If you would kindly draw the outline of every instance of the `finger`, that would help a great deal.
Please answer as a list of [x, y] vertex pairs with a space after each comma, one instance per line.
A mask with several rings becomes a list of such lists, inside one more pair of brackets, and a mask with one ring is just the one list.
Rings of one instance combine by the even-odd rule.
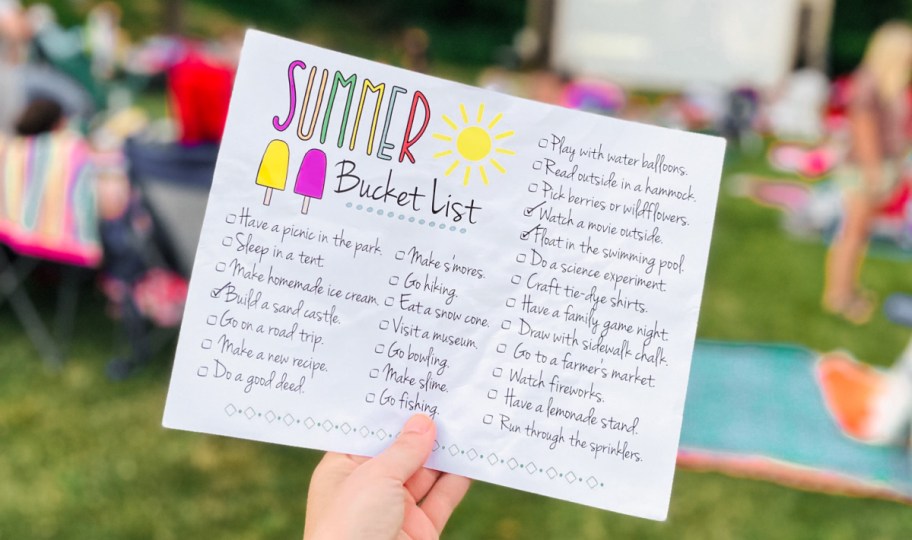
[[333, 452], [327, 452], [315, 468], [310, 480], [309, 493], [315, 490], [318, 492], [324, 492], [328, 490], [334, 492], [366, 458]]
[[436, 431], [432, 420], [425, 415], [415, 414], [404, 426], [399, 436], [389, 448], [364, 465], [376, 474], [393, 478], [404, 484], [410, 477], [422, 467], [432, 451]]
[[327, 452], [316, 467], [311, 477], [308, 488], [307, 501], [307, 518], [305, 522], [305, 538], [313, 534], [312, 528], [326, 515], [334, 500], [330, 495], [337, 493], [340, 487], [356, 466], [350, 459], [348, 455], [331, 452]]
[[349, 455], [332, 452], [327, 452], [317, 465], [311, 479], [311, 483], [318, 482], [333, 482], [338, 478], [347, 476], [356, 465], [351, 462]]
[[457, 505], [462, 501], [471, 483], [467, 477], [446, 473], [441, 475], [422, 502], [421, 507], [439, 533], [441, 533]]
[[356, 465], [360, 465], [365, 462], [371, 459], [370, 457], [351, 454], [350, 454], [346, 456]]
[[406, 507], [404, 519], [402, 525], [402, 530], [408, 540], [438, 540], [440, 537], [440, 533], [419, 506], [412, 505]]
[[406, 489], [410, 492], [415, 501], [421, 501], [427, 494], [442, 473], [435, 470], [425, 468], [421, 468], [413, 475], [408, 480], [405, 484]]

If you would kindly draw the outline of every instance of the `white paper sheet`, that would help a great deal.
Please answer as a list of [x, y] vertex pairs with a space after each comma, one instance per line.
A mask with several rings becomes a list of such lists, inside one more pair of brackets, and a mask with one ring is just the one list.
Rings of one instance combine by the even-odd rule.
[[427, 466], [531, 492], [652, 519], [666, 518], [724, 149], [721, 139], [605, 118], [468, 87], [251, 31], [245, 41], [192, 278], [164, 416], [164, 426], [297, 446], [368, 455], [384, 450], [409, 415], [421, 411], [436, 419], [439, 439]]

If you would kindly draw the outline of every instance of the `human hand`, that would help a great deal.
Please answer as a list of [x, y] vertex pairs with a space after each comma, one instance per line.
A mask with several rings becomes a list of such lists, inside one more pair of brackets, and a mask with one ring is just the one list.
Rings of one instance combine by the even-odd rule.
[[415, 415], [405, 425], [396, 441], [382, 453], [371, 458], [328, 452], [313, 472], [308, 494], [304, 540], [381, 540], [404, 538], [418, 540], [438, 538], [450, 516], [467, 491], [471, 481], [464, 477], [432, 470], [423, 467], [432, 450], [437, 431], [432, 420], [425, 415]]

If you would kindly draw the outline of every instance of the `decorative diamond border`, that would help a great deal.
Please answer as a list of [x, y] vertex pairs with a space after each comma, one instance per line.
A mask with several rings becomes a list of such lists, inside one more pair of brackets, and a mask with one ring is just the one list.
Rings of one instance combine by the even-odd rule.
[[375, 437], [379, 440], [393, 439], [394, 435], [382, 429], [372, 429], [367, 426], [361, 426], [353, 425], [347, 422], [337, 423], [330, 419], [318, 420], [310, 416], [299, 418], [290, 413], [280, 413], [270, 410], [260, 412], [250, 407], [241, 407], [229, 403], [223, 410], [227, 416], [251, 421], [256, 420], [264, 420], [279, 427], [285, 426], [290, 428], [299, 424], [308, 430], [321, 429], [327, 432], [337, 431], [347, 435], [358, 435], [364, 438]]
[[[263, 420], [272, 425], [289, 428], [299, 425], [309, 430], [322, 429], [328, 433], [334, 431], [341, 433], [347, 436], [357, 435], [365, 439], [374, 437], [381, 441], [393, 438], [395, 434], [387, 432], [383, 428], [373, 429], [367, 426], [352, 425], [348, 422], [336, 423], [330, 419], [317, 420], [312, 417], [298, 418], [290, 413], [280, 413], [270, 410], [259, 412], [249, 406], [245, 407], [228, 404], [223, 410], [227, 416], [252, 421], [256, 419]], [[585, 486], [591, 489], [602, 488], [606, 485], [594, 476], [584, 478], [571, 471], [562, 472], [550, 465], [547, 469], [531, 461], [524, 464], [512, 457], [500, 456], [493, 452], [486, 454], [480, 452], [474, 448], [465, 449], [454, 443], [448, 445], [435, 440], [433, 452], [444, 452], [455, 458], [460, 456], [471, 462], [480, 461], [492, 467], [503, 466], [514, 472], [525, 472], [531, 476], [541, 475], [550, 480], [562, 480], [571, 485]]]

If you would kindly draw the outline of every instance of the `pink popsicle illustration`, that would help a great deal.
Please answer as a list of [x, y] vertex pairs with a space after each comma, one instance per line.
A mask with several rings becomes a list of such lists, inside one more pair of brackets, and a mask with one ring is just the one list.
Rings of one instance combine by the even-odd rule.
[[263, 204], [267, 206], [270, 204], [273, 190], [276, 189], [283, 191], [286, 187], [289, 164], [289, 147], [284, 141], [276, 139], [269, 142], [265, 151], [258, 170], [256, 180], [256, 184], [266, 187], [266, 192], [264, 197]]
[[326, 177], [327, 159], [325, 153], [319, 149], [311, 149], [305, 154], [298, 172], [294, 189], [295, 193], [302, 195], [304, 198], [302, 206], [302, 214], [307, 214], [311, 198], [322, 199]]

